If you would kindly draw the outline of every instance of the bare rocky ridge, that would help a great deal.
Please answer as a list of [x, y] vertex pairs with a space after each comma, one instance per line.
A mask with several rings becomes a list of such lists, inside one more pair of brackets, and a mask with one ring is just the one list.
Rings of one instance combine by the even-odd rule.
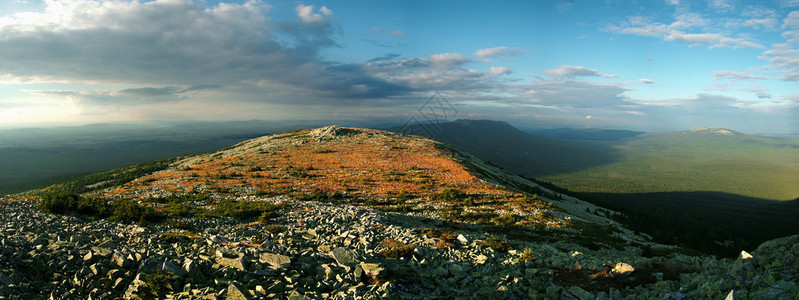
[[732, 136], [740, 133], [727, 129], [721, 128], [716, 128], [700, 127], [692, 130], [689, 132], [703, 132], [715, 134], [719, 135]]
[[[319, 129], [298, 131], [250, 140], [217, 152], [182, 158], [163, 170], [119, 186], [84, 194], [114, 201], [131, 198], [168, 216], [167, 220], [142, 226], [125, 224], [75, 214], [59, 215], [37, 209], [38, 197], [8, 197], [0, 201], [0, 299], [52, 298], [57, 299], [140, 299], [161, 298], [184, 299], [231, 299], [480, 298], [511, 299], [722, 298], [731, 293], [736, 298], [788, 299], [799, 293], [799, 235], [768, 242], [735, 260], [689, 255], [677, 247], [653, 244], [609, 218], [615, 213], [568, 196], [553, 193], [519, 177], [504, 172], [465, 154], [424, 139], [370, 130], [331, 126]], [[203, 216], [199, 211], [212, 209], [222, 198], [242, 203], [268, 203], [280, 208], [273, 217], [261, 220]], [[158, 197], [189, 194], [205, 194], [209, 198], [185, 204], [198, 209], [192, 217], [167, 215], [169, 207], [157, 201]], [[258, 193], [269, 187], [280, 195]], [[398, 188], [412, 196], [398, 197]], [[353, 172], [356, 184], [345, 180]], [[363, 158], [362, 165], [351, 161]]]

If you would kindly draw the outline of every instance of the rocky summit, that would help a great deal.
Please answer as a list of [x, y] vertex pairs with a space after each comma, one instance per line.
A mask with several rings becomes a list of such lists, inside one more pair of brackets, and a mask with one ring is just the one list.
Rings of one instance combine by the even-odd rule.
[[647, 235], [626, 230], [618, 213], [542, 187], [531, 181], [505, 172], [456, 149], [429, 139], [368, 129], [329, 127], [295, 131], [253, 139], [213, 153], [188, 156], [97, 173], [24, 194], [4, 197], [0, 201], [0, 299], [409, 299], [793, 299], [799, 292], [799, 235], [768, 241], [756, 249], [745, 249], [737, 259], [714, 258], [684, 248], [653, 243]]

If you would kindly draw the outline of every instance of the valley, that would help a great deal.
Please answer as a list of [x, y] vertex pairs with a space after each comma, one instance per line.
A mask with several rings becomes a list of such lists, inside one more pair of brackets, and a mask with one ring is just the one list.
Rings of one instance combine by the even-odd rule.
[[635, 230], [651, 234], [658, 242], [677, 244], [721, 256], [733, 256], [742, 248], [751, 248], [767, 240], [781, 236], [799, 233], [799, 212], [796, 205], [799, 194], [799, 140], [791, 137], [780, 138], [755, 136], [722, 129], [707, 129], [645, 134], [640, 132], [566, 129], [529, 131], [543, 136], [523, 132], [503, 122], [483, 120], [458, 120], [441, 124], [431, 137], [450, 144], [513, 173], [521, 174], [553, 189], [575, 194], [587, 201], [622, 212]]
[[618, 161], [574, 172], [536, 177], [579, 192], [622, 193], [683, 192], [718, 192], [779, 201], [799, 199], [799, 139], [794, 139], [753, 136], [729, 131], [725, 134], [708, 129], [704, 130], [645, 134], [628, 140], [606, 143], [597, 146], [610, 146], [622, 153]]

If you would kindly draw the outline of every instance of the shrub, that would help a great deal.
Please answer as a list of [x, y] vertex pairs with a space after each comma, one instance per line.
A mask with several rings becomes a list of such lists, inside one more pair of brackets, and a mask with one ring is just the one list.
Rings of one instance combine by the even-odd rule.
[[166, 232], [161, 234], [159, 238], [163, 241], [169, 243], [175, 243], [183, 241], [190, 239], [194, 239], [201, 238], [199, 235], [188, 232]]
[[171, 219], [165, 221], [161, 223], [162, 226], [166, 226], [178, 229], [189, 230], [193, 228], [194, 227], [190, 224], [186, 222], [178, 220]]
[[308, 178], [315, 177], [311, 174], [307, 172], [315, 169], [312, 167], [303, 168], [303, 167], [296, 168], [291, 166], [288, 166], [284, 168], [284, 170], [289, 176], [297, 178]]
[[78, 202], [80, 201], [80, 196], [76, 194], [60, 193], [62, 194], [52, 194], [43, 196], [41, 202], [39, 203], [39, 207], [44, 210], [52, 213], [56, 213], [61, 214], [69, 212], [73, 212], [76, 210]]
[[496, 224], [499, 225], [507, 226], [515, 224], [519, 219], [516, 215], [510, 214], [504, 214], [506, 215], [499, 216], [491, 219], [491, 223], [492, 222]]
[[170, 216], [175, 217], [191, 217], [195, 215], [198, 211], [198, 210], [190, 204], [186, 203], [178, 202], [172, 202], [164, 205], [164, 212]]
[[155, 212], [153, 207], [143, 206], [132, 200], [126, 199], [121, 199], [114, 202], [111, 214], [108, 218], [109, 221], [120, 222], [135, 222], [142, 226], [147, 224], [148, 222], [160, 220], [161, 216]]
[[438, 239], [436, 244], [436, 248], [450, 248], [455, 246], [455, 242], [459, 234], [457, 232], [445, 231], [436, 229], [424, 228], [418, 228], [413, 230], [417, 232], [421, 232], [425, 237]]
[[303, 201], [331, 202], [338, 202], [343, 200], [346, 198], [343, 194], [336, 192], [326, 193], [320, 190], [316, 190], [305, 194], [301, 194], [295, 197], [297, 199]]
[[93, 216], [102, 218], [107, 216], [109, 212], [109, 208], [105, 199], [89, 197], [87, 198], [76, 194], [64, 193], [60, 194], [53, 194], [44, 196], [39, 204], [40, 208], [46, 211], [59, 214], [70, 213]]
[[392, 258], [399, 258], [401, 257], [410, 258], [413, 254], [415, 247], [412, 245], [405, 244], [400, 242], [393, 239], [387, 239], [382, 242], [382, 244], [386, 249], [380, 252], [379, 254], [385, 257]]
[[534, 249], [529, 248], [525, 248], [524, 252], [521, 255], [520, 260], [523, 262], [536, 260], [533, 250]]
[[489, 237], [483, 241], [483, 246], [488, 247], [498, 252], [507, 252], [510, 248], [510, 246], [508, 242], [503, 240], [498, 239], [494, 237]]
[[374, 209], [385, 212], [393, 212], [404, 213], [408, 213], [413, 211], [413, 207], [409, 205], [385, 205], [381, 206], [375, 206]]
[[109, 206], [106, 200], [101, 198], [88, 197], [81, 197], [78, 203], [76, 211], [78, 214], [89, 215], [100, 217], [106, 217], [109, 212]]
[[466, 195], [465, 194], [459, 190], [451, 188], [447, 188], [436, 194], [436, 198], [443, 200], [450, 200], [448, 201], [457, 200], [462, 198]]
[[474, 197], [468, 197], [463, 201], [463, 205], [466, 206], [475, 206]]
[[265, 223], [274, 218], [278, 216], [276, 212], [272, 210], [273, 211], [266, 211], [262, 212], [258, 219], [259, 222], [264, 223]]
[[268, 196], [273, 195], [273, 192], [271, 190], [267, 189], [259, 189], [255, 191], [255, 195], [258, 196]]
[[403, 190], [397, 195], [397, 199], [401, 201], [405, 201], [410, 200], [415, 198], [417, 197], [413, 194]]
[[279, 233], [284, 232], [287, 230], [287, 227], [283, 225], [271, 224], [273, 225], [268, 225], [264, 226], [264, 230], [271, 233], [275, 234]]
[[146, 283], [151, 293], [155, 296], [165, 296], [168, 292], [173, 290], [171, 283], [177, 279], [174, 275], [171, 274], [164, 271], [160, 271], [153, 273], [142, 273], [141, 280]]
[[459, 234], [460, 233], [450, 231], [446, 231], [437, 229], [425, 228], [419, 228], [414, 230], [418, 232], [421, 231], [422, 235], [429, 238], [439, 238], [448, 242], [454, 242]]

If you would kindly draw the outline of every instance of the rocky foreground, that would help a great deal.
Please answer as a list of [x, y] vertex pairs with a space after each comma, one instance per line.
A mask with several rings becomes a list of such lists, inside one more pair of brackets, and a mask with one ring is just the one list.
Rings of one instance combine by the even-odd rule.
[[[231, 219], [184, 219], [185, 225], [194, 228], [193, 233], [162, 225], [142, 227], [76, 216], [56, 215], [39, 211], [30, 201], [5, 199], [1, 205], [0, 231], [0, 299], [109, 299], [113, 298], [230, 299], [476, 298], [585, 299], [722, 299], [731, 293], [735, 299], [794, 299], [799, 293], [799, 235], [768, 242], [735, 260], [688, 256], [677, 254], [645, 258], [639, 248], [591, 250], [566, 240], [549, 243], [514, 241], [510, 250], [487, 244], [488, 234], [466, 230], [458, 233], [453, 242], [424, 230], [442, 225], [440, 221], [381, 212], [354, 206], [295, 201], [284, 197], [262, 198], [250, 197], [249, 201], [265, 201], [289, 205], [269, 224], [241, 224]], [[406, 249], [395, 245], [413, 245]]]

